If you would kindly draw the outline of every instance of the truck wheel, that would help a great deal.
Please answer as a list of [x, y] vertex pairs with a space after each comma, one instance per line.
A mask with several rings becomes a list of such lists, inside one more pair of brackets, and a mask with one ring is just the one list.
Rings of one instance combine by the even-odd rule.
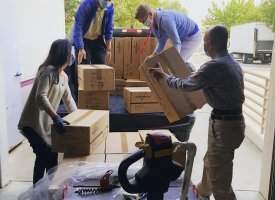
[[242, 58], [242, 62], [248, 64], [252, 64], [253, 62], [253, 55], [251, 54], [243, 54]]
[[262, 55], [264, 56], [261, 58], [261, 62], [262, 64], [266, 64], [271, 63], [271, 56]]
[[263, 64], [267, 64], [271, 62], [271, 60], [269, 59], [261, 59], [261, 63]]
[[242, 57], [242, 61], [243, 63], [247, 63], [247, 54], [243, 54]]

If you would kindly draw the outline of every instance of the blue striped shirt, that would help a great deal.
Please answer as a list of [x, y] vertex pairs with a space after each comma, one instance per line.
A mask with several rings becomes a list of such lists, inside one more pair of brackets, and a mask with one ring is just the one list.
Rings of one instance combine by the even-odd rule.
[[228, 110], [236, 108], [241, 107], [245, 99], [244, 94], [244, 86], [242, 70], [239, 64], [225, 51], [221, 53], [212, 60], [207, 62], [201, 66], [199, 70], [198, 70], [188, 77], [184, 79], [178, 78], [171, 76], [167, 75], [165, 78], [169, 86], [186, 91], [193, 91], [197, 90], [202, 89], [204, 94], [206, 98], [207, 103], [213, 108], [223, 110]]

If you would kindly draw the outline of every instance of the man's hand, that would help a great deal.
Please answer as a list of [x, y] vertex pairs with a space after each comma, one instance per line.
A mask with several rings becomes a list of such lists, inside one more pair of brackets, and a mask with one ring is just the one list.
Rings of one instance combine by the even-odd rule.
[[65, 133], [65, 129], [63, 125], [65, 124], [69, 125], [70, 123], [67, 121], [63, 119], [58, 115], [56, 115], [53, 119], [53, 125], [55, 129], [59, 134], [63, 134]]
[[78, 56], [78, 64], [80, 64], [82, 62], [83, 58], [86, 59], [86, 50], [85, 52], [84, 48], [80, 48], [82, 49], [79, 49]]
[[105, 62], [108, 64], [111, 64], [111, 61], [112, 55], [110, 51], [107, 51], [106, 54]]
[[155, 56], [156, 55], [157, 55], [154, 51], [153, 53], [145, 58], [145, 61]]
[[163, 79], [164, 78], [166, 74], [164, 73], [160, 64], [158, 62], [155, 67], [149, 69], [149, 73], [153, 75], [157, 80]]

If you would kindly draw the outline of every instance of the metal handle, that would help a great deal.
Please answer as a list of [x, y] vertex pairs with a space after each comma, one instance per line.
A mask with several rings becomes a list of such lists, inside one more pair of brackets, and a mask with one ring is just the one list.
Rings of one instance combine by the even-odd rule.
[[13, 76], [18, 77], [22, 75], [23, 74], [18, 72]]

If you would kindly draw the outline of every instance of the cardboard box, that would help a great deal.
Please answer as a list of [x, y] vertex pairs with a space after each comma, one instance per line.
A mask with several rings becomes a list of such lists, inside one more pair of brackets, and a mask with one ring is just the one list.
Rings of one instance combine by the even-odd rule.
[[124, 90], [124, 103], [126, 108], [129, 113], [147, 113], [158, 112], [162, 112], [162, 109], [160, 105], [156, 100], [151, 91], [149, 87], [125, 87]]
[[56, 132], [53, 126], [51, 127], [52, 133], [52, 150], [55, 152], [63, 152], [72, 155], [89, 155], [91, 152], [90, 145], [98, 146], [99, 141], [97, 139], [97, 143], [93, 144], [95, 140], [100, 134], [104, 134], [103, 137], [99, 137], [99, 140], [103, 141], [109, 131], [109, 111], [95, 110], [78, 110], [68, 115], [63, 118], [69, 122], [70, 122], [70, 125], [64, 125], [66, 132], [62, 135]]
[[110, 95], [123, 95], [123, 90], [125, 86], [126, 83], [125, 79], [115, 79], [115, 91], [110, 91]]
[[148, 56], [152, 55], [152, 54], [154, 51], [157, 44], [157, 40], [155, 38], [151, 37], [148, 40], [146, 45], [144, 47], [144, 44], [143, 44], [146, 39], [147, 38], [144, 38], [141, 46], [142, 47], [144, 48], [144, 50], [142, 54], [141, 52], [140, 59], [141, 66], [145, 60]]
[[115, 74], [114, 68], [111, 67], [106, 65], [78, 65], [78, 78], [79, 90], [90, 91], [114, 90], [115, 88], [114, 80]]
[[159, 103], [157, 102], [153, 102], [155, 103], [140, 103], [128, 104], [128, 106], [126, 108], [128, 112], [133, 114], [144, 113], [150, 113], [163, 112], [163, 110]]
[[124, 54], [125, 52], [124, 56], [125, 60], [129, 63], [124, 64], [124, 73], [123, 77], [126, 79], [139, 79], [139, 73], [138, 68], [140, 65], [140, 42], [143, 41], [143, 38], [136, 37], [138, 38], [133, 37], [132, 39], [131, 37], [132, 43], [131, 43], [132, 45], [130, 51], [127, 46], [127, 52], [125, 49]]
[[144, 81], [136, 79], [127, 79], [126, 81], [126, 85], [124, 86], [129, 87], [148, 87], [147, 83]]
[[77, 169], [78, 164], [80, 166], [84, 164], [81, 162], [87, 162], [104, 163], [105, 161], [105, 154], [94, 154], [92, 155], [79, 157], [69, 158], [63, 158], [61, 162], [58, 166], [57, 170], [51, 183], [48, 189], [49, 200], [59, 199], [63, 199], [62, 197], [65, 184], [70, 183], [74, 173]]
[[139, 132], [112, 132], [111, 134], [110, 132], [106, 140], [106, 154], [126, 154], [131, 153], [137, 150], [139, 149], [136, 146], [135, 148], [135, 143], [141, 141], [140, 137], [138, 133]]
[[155, 56], [150, 59], [146, 60], [144, 64], [139, 68], [141, 73], [143, 73], [145, 77], [147, 83], [157, 100], [161, 105], [166, 116], [170, 122], [174, 122], [179, 120], [191, 113], [197, 109], [202, 107], [206, 102], [205, 98], [201, 90], [193, 92], [185, 92], [182, 90], [178, 90], [175, 88], [171, 88], [164, 80], [158, 81], [153, 76], [149, 74], [149, 68], [154, 67], [158, 63], [160, 63], [164, 71], [169, 74], [176, 76], [174, 77], [185, 78], [191, 74], [190, 70], [182, 59], [180, 55], [174, 47], [173, 47]]
[[124, 99], [126, 102], [133, 103], [144, 103], [157, 102], [156, 99], [151, 91], [149, 87], [125, 87], [124, 90]]
[[[140, 64], [142, 65], [147, 57], [151, 55], [154, 51], [156, 47], [158, 41], [157, 38], [151, 37], [150, 39], [149, 37], [147, 44], [142, 48], [144, 48], [144, 52], [140, 55]], [[143, 74], [141, 72], [140, 75], [139, 79], [143, 81], [145, 81], [145, 78]], [[143, 45], [143, 44], [141, 45], [142, 47]], [[144, 43], [144, 41], [142, 42]]]
[[88, 91], [78, 90], [78, 108], [81, 109], [85, 109], [102, 110], [109, 110], [109, 91]]
[[115, 38], [115, 42], [114, 57], [114, 62], [113, 66], [115, 70], [115, 78], [119, 79], [123, 78], [124, 59], [124, 38]]

